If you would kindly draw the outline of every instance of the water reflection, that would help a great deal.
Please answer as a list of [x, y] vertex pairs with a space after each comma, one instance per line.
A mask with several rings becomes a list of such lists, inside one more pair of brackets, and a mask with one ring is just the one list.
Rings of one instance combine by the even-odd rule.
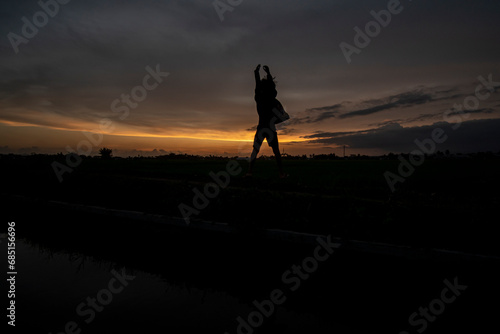
[[[117, 263], [76, 253], [59, 250], [54, 251], [33, 241], [24, 240], [17, 243], [17, 255], [19, 268], [17, 301], [20, 327], [36, 328], [37, 332], [63, 333], [68, 326], [75, 332], [82, 329], [82, 333], [101, 333], [158, 330], [173, 331], [180, 333], [195, 330], [214, 333], [237, 332], [236, 317], [248, 315], [253, 309], [249, 303], [220, 289], [205, 288], [201, 289], [185, 283], [171, 282], [161, 274], [152, 274], [129, 266], [124, 267]], [[271, 329], [263, 327], [259, 332], [303, 332], [319, 326], [326, 326], [325, 321], [310, 314], [300, 314], [280, 307]], [[125, 272], [133, 278], [121, 292], [112, 295], [111, 301], [102, 291], [109, 289], [109, 282], [114, 279], [113, 270], [120, 273]], [[95, 310], [95, 317], [89, 322], [89, 310]], [[86, 307], [78, 309], [78, 305], [85, 305]], [[107, 305], [98, 302], [103, 300]]]
[[[179, 333], [202, 331], [206, 333], [237, 333], [238, 317], [247, 317], [254, 309], [253, 302], [267, 299], [273, 289], [283, 288], [282, 274], [311, 254], [314, 246], [264, 240], [253, 230], [236, 236], [141, 222], [44, 208], [29, 211], [24, 208], [10, 209], [17, 215], [20, 239], [17, 244], [18, 290], [16, 297], [18, 330], [47, 333], [103, 333], [144, 333], [161, 331]], [[434, 298], [437, 291], [441, 291], [443, 279], [457, 276], [472, 289], [425, 333], [449, 332], [453, 329], [487, 327], [489, 319], [495, 319], [496, 309], [488, 307], [484, 301], [500, 295], [496, 284], [498, 277], [493, 265], [470, 262], [448, 263], [389, 258], [363, 253], [346, 253], [340, 249], [293, 293], [287, 293], [287, 302], [277, 307], [274, 316], [252, 333], [380, 333], [399, 332], [408, 328], [408, 316]], [[80, 316], [76, 308], [90, 298], [97, 298], [103, 289], [110, 289], [109, 283], [115, 276], [111, 270], [123, 271], [136, 277], [100, 311], [90, 323], [84, 322], [90, 315]], [[73, 320], [76, 326], [65, 328]], [[44, 222], [40, 217], [50, 218]], [[106, 301], [103, 293], [100, 299]]]

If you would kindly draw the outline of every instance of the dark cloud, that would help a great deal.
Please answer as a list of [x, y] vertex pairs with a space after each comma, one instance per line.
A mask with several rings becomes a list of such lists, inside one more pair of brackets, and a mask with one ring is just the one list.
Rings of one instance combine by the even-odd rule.
[[315, 123], [320, 122], [331, 118], [335, 118], [344, 104], [340, 103], [335, 105], [312, 108], [309, 108], [304, 111], [305, 116], [298, 116], [291, 119], [287, 124], [294, 125], [300, 124]]
[[337, 116], [342, 119], [347, 118], [358, 116], [364, 116], [398, 107], [408, 107], [414, 105], [418, 105], [426, 103], [432, 101], [433, 97], [428, 93], [424, 92], [420, 90], [415, 90], [391, 96], [384, 99], [378, 100], [373, 100], [367, 101], [364, 103], [373, 104], [379, 104], [374, 106], [367, 108], [355, 110], [344, 114]]
[[320, 107], [306, 109], [306, 112], [317, 112], [315, 111], [324, 112], [337, 112], [342, 105], [343, 104], [334, 104], [336, 105]]
[[282, 123], [277, 125], [277, 129], [278, 129], [280, 134], [285, 135], [290, 135], [296, 132], [296, 129], [294, 128], [289, 128], [287, 124]]
[[[495, 112], [495, 110], [491, 108], [482, 108], [476, 110], [466, 111], [467, 114], [478, 114], [482, 113], [486, 114], [490, 114], [494, 112]], [[464, 114], [464, 112], [455, 111], [447, 114], [449, 116], [460, 115]], [[453, 108], [452, 110], [454, 110]]]
[[320, 122], [330, 118], [334, 118], [338, 112], [339, 111], [326, 111], [324, 112], [323, 112], [314, 119], [314, 122]]
[[[421, 114], [417, 116], [404, 119], [396, 119], [388, 120], [383, 122], [373, 123], [369, 125], [379, 127], [392, 124], [405, 124], [425, 121], [443, 119], [443, 112], [438, 113], [431, 113]], [[496, 110], [492, 108], [482, 108], [475, 110], [467, 111], [466, 114], [492, 114]], [[465, 112], [456, 111], [450, 112], [446, 109], [448, 117], [459, 115], [463, 115]], [[453, 107], [451, 110], [455, 110]]]
[[361, 131], [356, 131], [336, 132], [318, 132], [314, 134], [303, 136], [301, 137], [304, 138], [308, 139], [315, 138], [326, 138], [331, 139], [339, 137], [343, 137], [348, 135], [364, 133], [370, 132], [376, 130], [365, 130]]
[[[425, 103], [446, 100], [452, 100], [465, 95], [461, 93], [457, 93], [457, 87], [451, 87], [443, 89], [442, 87], [422, 87], [413, 90], [389, 96], [364, 100], [360, 105], [369, 105], [369, 107], [356, 109], [348, 111], [342, 114], [341, 111], [346, 108], [347, 102], [337, 104], [328, 106], [306, 109], [305, 113], [308, 115], [298, 117], [292, 120], [291, 123], [298, 124], [317, 123], [328, 119], [337, 117], [341, 119], [349, 118], [357, 116], [364, 116], [374, 114], [380, 112], [397, 108], [403, 108], [425, 104]], [[387, 121], [391, 123], [394, 122], [403, 123], [421, 121], [428, 119], [436, 118], [438, 114], [434, 113], [428, 113], [404, 120], [403, 119]], [[377, 123], [382, 126], [385, 123]]]
[[[481, 109], [467, 111], [467, 114], [490, 114], [496, 111], [492, 108], [483, 108]], [[448, 116], [463, 115], [463, 112], [454, 111], [454, 112], [449, 113]]]
[[255, 132], [257, 129], [258, 125], [255, 125], [251, 127], [247, 129], [246, 130], [246, 131]]
[[374, 123], [370, 124], [370, 126], [376, 126], [378, 127], [390, 124], [404, 124], [416, 122], [426, 121], [434, 119], [442, 119], [443, 115], [442, 113], [428, 113], [426, 114], [421, 114], [417, 116], [404, 119], [394, 119], [382, 122]]
[[484, 119], [482, 120], [474, 120], [462, 122], [457, 129], [454, 129], [455, 124], [444, 122], [438, 122], [430, 125], [411, 127], [403, 127], [399, 124], [388, 124], [378, 128], [360, 131], [341, 133], [319, 133], [306, 136], [304, 138], [313, 139], [309, 143], [317, 143], [326, 145], [330, 145], [334, 144], [340, 146], [345, 145], [352, 148], [363, 149], [377, 149], [389, 152], [409, 152], [418, 148], [415, 143], [415, 139], [421, 141], [431, 138], [433, 129], [441, 128], [448, 137], [444, 143], [438, 144], [436, 149], [441, 150], [449, 149], [450, 151], [467, 153], [478, 151], [500, 151], [500, 119]]

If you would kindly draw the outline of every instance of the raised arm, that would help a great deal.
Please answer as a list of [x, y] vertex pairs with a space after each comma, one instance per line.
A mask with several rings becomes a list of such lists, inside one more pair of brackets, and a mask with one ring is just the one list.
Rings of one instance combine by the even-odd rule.
[[260, 71], [259, 73], [261, 65], [259, 64], [254, 71], [254, 73], [256, 84], [256, 88], [259, 83], [260, 81]]
[[267, 78], [268, 80], [272, 80], [273, 79], [268, 66], [266, 65], [264, 65], [263, 68], [264, 70], [267, 74]]

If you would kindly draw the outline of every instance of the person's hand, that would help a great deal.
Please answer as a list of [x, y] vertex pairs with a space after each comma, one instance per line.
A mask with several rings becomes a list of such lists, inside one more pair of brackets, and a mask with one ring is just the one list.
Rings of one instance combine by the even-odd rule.
[[269, 68], [267, 65], [264, 65], [263, 68], [265, 72], [269, 74], [270, 73]]
[[255, 71], [259, 71], [261, 66], [261, 64], [257, 64], [259, 65], [256, 67]]

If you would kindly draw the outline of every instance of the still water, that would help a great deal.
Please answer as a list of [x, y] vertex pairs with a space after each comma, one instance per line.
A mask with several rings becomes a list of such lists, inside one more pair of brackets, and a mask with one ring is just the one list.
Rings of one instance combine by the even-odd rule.
[[[169, 283], [163, 276], [123, 267], [113, 262], [94, 259], [85, 255], [58, 252], [18, 239], [16, 255], [17, 268], [16, 295], [16, 331], [22, 329], [36, 330], [36, 333], [143, 333], [152, 331], [159, 332], [186, 333], [196, 331], [219, 333], [249, 333], [237, 320], [238, 316], [246, 319], [255, 308], [251, 303], [220, 289], [205, 288], [201, 289], [179, 282]], [[287, 309], [286, 305], [277, 306], [271, 325], [249, 329], [257, 333], [276, 332], [298, 333], [319, 332], [332, 332], [327, 329], [336, 329], [335, 333], [367, 333], [336, 324], [330, 319], [305, 312], [298, 313]], [[254, 321], [259, 322], [258, 316]]]

